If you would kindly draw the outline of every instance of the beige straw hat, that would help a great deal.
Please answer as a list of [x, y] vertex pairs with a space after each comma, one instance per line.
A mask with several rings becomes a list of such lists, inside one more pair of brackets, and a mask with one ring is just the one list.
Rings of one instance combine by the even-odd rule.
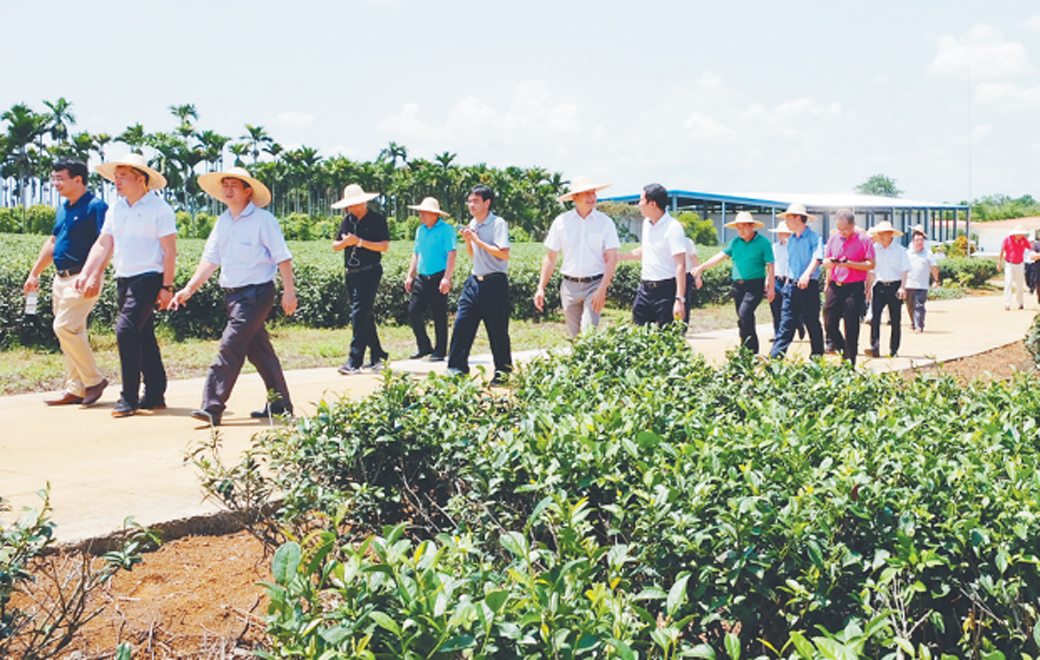
[[147, 162], [143, 155], [136, 153], [129, 153], [120, 160], [103, 163], [96, 166], [95, 170], [105, 179], [114, 183], [115, 171], [119, 166], [126, 166], [137, 170], [147, 175], [148, 180], [147, 184], [148, 190], [159, 190], [166, 187], [167, 183], [166, 178], [156, 170], [148, 166]]
[[787, 219], [791, 216], [803, 216], [807, 221], [817, 219], [817, 216], [808, 213], [804, 204], [798, 203], [792, 203], [784, 213], [777, 214], [777, 217]]
[[923, 224], [916, 224], [911, 227], [911, 233], [914, 234], [919, 233], [927, 238], [927, 233], [924, 228]]
[[411, 205], [407, 208], [418, 211], [434, 213], [443, 217], [448, 217], [450, 214], [441, 210], [440, 205], [438, 200], [432, 197], [425, 197], [419, 205]]
[[1013, 235], [1017, 235], [1028, 236], [1032, 231], [1018, 224], [1011, 233]]
[[219, 201], [223, 201], [222, 182], [225, 178], [235, 178], [245, 183], [253, 189], [252, 202], [258, 207], [266, 207], [272, 200], [271, 192], [263, 183], [251, 176], [247, 170], [241, 167], [233, 167], [225, 172], [213, 172], [204, 174], [198, 177], [198, 184], [206, 193]]
[[724, 226], [730, 228], [735, 228], [739, 224], [752, 224], [756, 228], [760, 228], [765, 226], [763, 222], [756, 220], [750, 212], [744, 211], [739, 212], [734, 220], [725, 224]]
[[561, 202], [572, 201], [575, 194], [586, 192], [591, 190], [598, 191], [611, 186], [613, 184], [598, 184], [594, 183], [590, 176], [581, 175], [574, 178], [567, 193], [557, 198], [557, 201]]
[[769, 230], [772, 233], [783, 233], [792, 234], [794, 233], [787, 225], [785, 220], [781, 220], [775, 227]]
[[882, 221], [867, 231], [871, 236], [884, 232], [892, 232], [894, 236], [903, 236], [905, 233], [897, 229], [888, 221]]
[[341, 209], [350, 206], [365, 203], [379, 197], [379, 193], [365, 193], [359, 184], [349, 184], [344, 189], [342, 199], [332, 204], [330, 208], [337, 209]]

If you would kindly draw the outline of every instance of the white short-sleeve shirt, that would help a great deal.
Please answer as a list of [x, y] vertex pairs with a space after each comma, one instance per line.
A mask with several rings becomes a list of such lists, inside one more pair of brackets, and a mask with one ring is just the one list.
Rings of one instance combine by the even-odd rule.
[[132, 206], [121, 196], [109, 210], [100, 233], [112, 236], [114, 245], [112, 261], [116, 278], [123, 278], [149, 273], [163, 273], [165, 252], [159, 239], [177, 233], [175, 215], [171, 207], [154, 191], [149, 191]]
[[675, 255], [685, 255], [687, 251], [686, 238], [682, 226], [667, 212], [655, 223], [644, 217], [642, 229], [642, 261], [641, 276], [643, 280], [657, 281], [676, 278], [676, 270]]
[[563, 252], [562, 274], [572, 277], [590, 277], [604, 274], [606, 267], [605, 254], [607, 250], [620, 248], [620, 244], [615, 225], [611, 218], [598, 210], [593, 209], [584, 219], [573, 209], [556, 217], [553, 222], [544, 243], [549, 250], [556, 252]]
[[253, 284], [264, 284], [274, 279], [279, 263], [292, 259], [277, 219], [269, 212], [256, 206], [251, 201], [237, 218], [232, 218], [230, 211], [225, 209], [208, 237], [202, 256], [203, 260], [220, 266], [219, 284], [225, 288], [235, 288]]
[[921, 252], [915, 252], [912, 246], [905, 249], [910, 263], [910, 267], [906, 285], [906, 289], [928, 289], [930, 284], [930, 269], [938, 264], [934, 254], [927, 247]]

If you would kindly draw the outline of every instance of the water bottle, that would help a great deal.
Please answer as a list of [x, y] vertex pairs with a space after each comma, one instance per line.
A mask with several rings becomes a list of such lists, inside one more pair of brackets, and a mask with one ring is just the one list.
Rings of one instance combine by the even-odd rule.
[[38, 296], [38, 292], [31, 292], [26, 295], [24, 314], [27, 315], [36, 315], [37, 311]]

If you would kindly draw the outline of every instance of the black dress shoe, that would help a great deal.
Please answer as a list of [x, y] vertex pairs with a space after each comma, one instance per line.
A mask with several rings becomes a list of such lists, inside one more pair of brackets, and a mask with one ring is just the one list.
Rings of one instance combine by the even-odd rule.
[[106, 378], [101, 380], [98, 384], [86, 388], [84, 396], [82, 401], [82, 405], [87, 406], [91, 405], [99, 400], [104, 390], [109, 384]]
[[124, 417], [134, 415], [137, 410], [137, 406], [132, 405], [125, 401], [124, 399], [120, 398], [112, 409], [111, 413], [113, 417]]
[[139, 409], [150, 410], [166, 410], [167, 405], [164, 399], [154, 400], [148, 400], [146, 399], [141, 402]]
[[266, 419], [270, 417], [277, 417], [286, 414], [292, 415], [292, 408], [291, 406], [287, 408], [280, 405], [273, 406], [266, 406], [261, 410], [252, 411], [250, 414], [251, 418], [256, 419]]
[[203, 409], [198, 409], [191, 412], [191, 417], [209, 424], [211, 426], [219, 426], [221, 422], [222, 413], [216, 413]]
[[409, 356], [408, 360], [409, 359], [415, 360], [420, 359], [432, 354], [432, 351], [428, 350], [428, 351], [419, 350]]
[[383, 370], [386, 366], [386, 361], [389, 355], [385, 355], [379, 358], [373, 359], [370, 363], [363, 365], [363, 368], [377, 370]]
[[46, 405], [50, 406], [54, 406], [78, 404], [82, 404], [85, 399], [68, 392], [64, 392], [59, 398], [45, 400]]
[[434, 353], [427, 358], [428, 361], [433, 362], [442, 362], [447, 358], [443, 355]]

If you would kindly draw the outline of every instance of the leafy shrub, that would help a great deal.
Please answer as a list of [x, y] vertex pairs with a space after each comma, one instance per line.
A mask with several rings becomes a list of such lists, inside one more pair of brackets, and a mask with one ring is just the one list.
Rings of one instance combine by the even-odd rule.
[[1025, 337], [1024, 342], [1025, 348], [1033, 358], [1035, 364], [1040, 365], [1040, 314], [1037, 314]]
[[963, 282], [963, 286], [980, 287], [998, 274], [997, 264], [994, 260], [978, 258], [958, 257], [952, 257], [939, 260], [940, 281]]
[[279, 518], [295, 537], [276, 554], [271, 599], [272, 658], [304, 650], [358, 657], [490, 657], [667, 656], [895, 657], [895, 653], [958, 657], [1035, 657], [1040, 583], [1040, 485], [1032, 468], [1040, 458], [1040, 391], [1027, 379], [960, 388], [948, 377], [923, 376], [911, 382], [819, 362], [761, 362], [744, 351], [719, 368], [708, 367], [675, 329], [621, 328], [580, 336], [569, 353], [536, 360], [516, 373], [512, 395], [502, 398], [467, 379], [387, 377], [384, 389], [367, 399], [322, 403], [315, 416], [255, 439], [249, 462], [209, 483], [215, 497], [238, 497], [249, 482], [268, 484], [249, 492], [280, 493]]
[[683, 224], [686, 236], [692, 239], [697, 246], [718, 246], [718, 234], [713, 221], [710, 219], [702, 219], [698, 213], [689, 211], [680, 214], [676, 219]]

